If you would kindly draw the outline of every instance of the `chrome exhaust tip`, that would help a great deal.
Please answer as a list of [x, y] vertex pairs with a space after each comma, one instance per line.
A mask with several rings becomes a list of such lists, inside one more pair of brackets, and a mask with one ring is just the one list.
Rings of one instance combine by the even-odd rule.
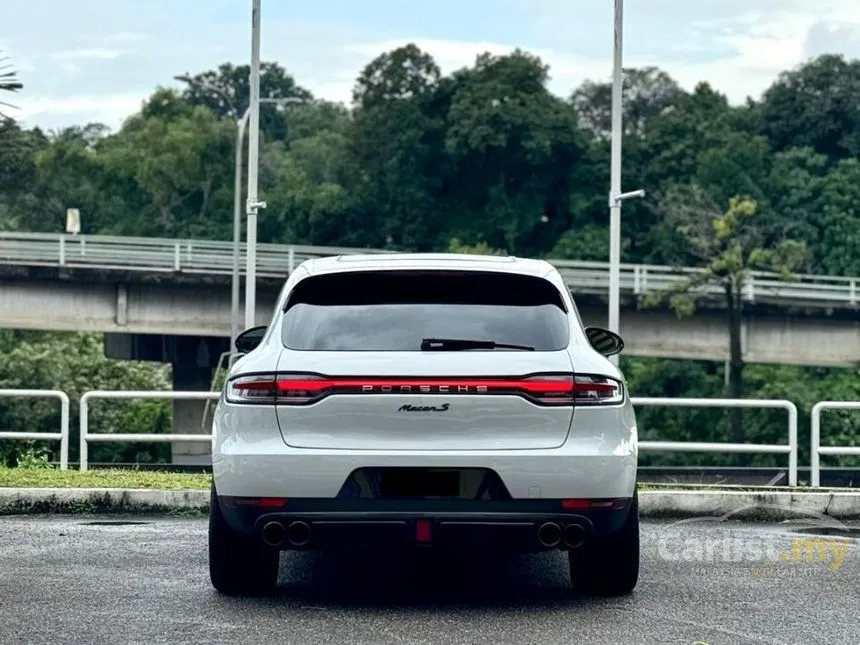
[[279, 522], [272, 521], [265, 524], [262, 529], [262, 539], [265, 544], [270, 547], [278, 547], [283, 544], [285, 532], [284, 526]]
[[292, 546], [305, 546], [310, 542], [311, 536], [311, 528], [305, 521], [294, 521], [287, 528], [286, 536], [288, 543]]
[[563, 532], [563, 539], [565, 544], [568, 548], [573, 549], [580, 547], [586, 542], [587, 536], [585, 529], [579, 524], [574, 523], [566, 526]]
[[550, 548], [557, 546], [561, 542], [562, 536], [562, 530], [558, 524], [552, 522], [548, 522], [541, 525], [538, 529], [537, 537], [541, 545], [545, 547]]

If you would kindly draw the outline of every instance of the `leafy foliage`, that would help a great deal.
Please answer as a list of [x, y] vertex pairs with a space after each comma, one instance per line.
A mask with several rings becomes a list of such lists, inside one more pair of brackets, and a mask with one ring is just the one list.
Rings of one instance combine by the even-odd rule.
[[[60, 389], [67, 393], [71, 402], [70, 418], [72, 458], [77, 455], [79, 418], [77, 402], [85, 391], [97, 389], [170, 390], [169, 374], [164, 367], [127, 361], [116, 361], [105, 358], [101, 336], [93, 334], [60, 334], [1, 330], [0, 335], [0, 389]], [[126, 431], [149, 432], [169, 432], [171, 425], [169, 404], [159, 401], [145, 400], [141, 401], [94, 401], [90, 408], [91, 426], [97, 432]], [[60, 422], [59, 404], [56, 400], [41, 398], [0, 400], [0, 429], [5, 431], [58, 432]], [[169, 459], [169, 448], [166, 444], [155, 447], [142, 444], [96, 444], [90, 449], [93, 462], [145, 462]], [[29, 451], [20, 452], [21, 443], [4, 441], [0, 445], [0, 464], [14, 465], [22, 460], [29, 465], [37, 461], [45, 451], [57, 460], [59, 442], [33, 442]]]
[[[0, 91], [13, 93], [23, 89], [23, 85], [19, 80], [15, 71], [8, 62], [8, 58], [0, 52]], [[0, 122], [7, 120], [9, 117], [0, 111]], [[0, 106], [5, 107], [16, 107], [12, 105], [0, 100]]]

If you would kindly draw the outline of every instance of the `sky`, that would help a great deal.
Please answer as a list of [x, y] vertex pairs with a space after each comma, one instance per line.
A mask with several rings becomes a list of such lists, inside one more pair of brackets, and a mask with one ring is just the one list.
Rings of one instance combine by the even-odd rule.
[[[11, 113], [22, 125], [54, 130], [71, 125], [100, 121], [115, 131], [157, 86], [180, 86], [173, 76], [213, 69], [223, 62], [249, 63], [251, 0], [24, 0], [4, 6], [0, 48], [11, 58], [25, 87], [21, 93], [4, 98], [19, 108]], [[412, 41], [435, 58], [445, 73], [471, 64], [480, 52], [504, 54], [518, 47], [540, 56], [551, 68], [550, 90], [566, 97], [585, 79], [609, 81], [612, 70], [613, 0], [367, 0], [262, 0], [261, 59], [280, 63], [319, 98], [348, 102], [355, 78], [363, 66], [384, 51]], [[737, 104], [750, 96], [757, 99], [778, 74], [822, 53], [838, 53], [860, 59], [860, 0], [627, 0], [625, 4], [624, 66], [655, 65], [667, 71], [688, 90], [706, 80]]]

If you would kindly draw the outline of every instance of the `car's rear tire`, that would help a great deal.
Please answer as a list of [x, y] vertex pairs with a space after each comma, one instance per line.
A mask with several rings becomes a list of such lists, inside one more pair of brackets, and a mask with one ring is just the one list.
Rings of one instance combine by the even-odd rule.
[[208, 543], [210, 580], [214, 588], [220, 593], [226, 595], [262, 595], [270, 593], [276, 589], [279, 568], [280, 552], [264, 545], [238, 535], [230, 528], [222, 514], [217, 494], [213, 485], [211, 490], [210, 501]]
[[618, 596], [628, 595], [634, 590], [638, 582], [640, 563], [640, 537], [638, 503], [638, 493], [634, 493], [628, 515], [620, 529], [607, 538], [568, 552], [571, 582], [574, 592], [583, 595]]

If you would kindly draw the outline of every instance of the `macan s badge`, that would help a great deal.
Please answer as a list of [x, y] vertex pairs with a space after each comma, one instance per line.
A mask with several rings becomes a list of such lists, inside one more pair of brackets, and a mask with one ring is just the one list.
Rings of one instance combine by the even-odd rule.
[[400, 412], [443, 412], [449, 409], [449, 403], [445, 403], [438, 406], [416, 406], [408, 404], [403, 405], [397, 410]]

